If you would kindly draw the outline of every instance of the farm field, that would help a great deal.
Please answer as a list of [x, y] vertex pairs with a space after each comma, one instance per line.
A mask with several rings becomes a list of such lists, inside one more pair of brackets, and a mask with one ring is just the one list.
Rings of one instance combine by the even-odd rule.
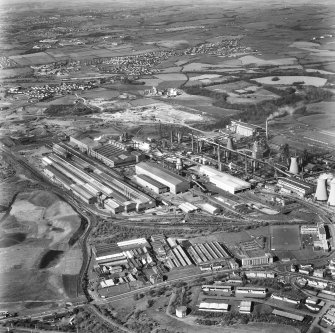
[[[334, 132], [335, 128], [335, 115], [334, 111], [335, 103], [335, 99], [330, 101], [326, 101], [307, 105], [307, 115], [302, 117], [298, 117], [298, 121], [322, 130]], [[310, 116], [309, 113], [313, 113]]]
[[75, 231], [79, 228], [81, 221], [76, 212], [66, 203], [62, 201], [55, 195], [49, 192], [41, 191], [19, 193], [15, 200], [9, 215], [0, 222], [0, 252], [1, 262], [0, 279], [2, 283], [0, 287], [1, 302], [13, 302], [20, 301], [24, 302], [29, 300], [40, 301], [44, 304], [68, 297], [66, 289], [63, 284], [63, 274], [75, 275], [79, 273], [82, 263], [82, 255], [80, 247], [76, 244], [71, 247], [69, 241]]
[[304, 85], [309, 85], [317, 87], [322, 87], [326, 84], [327, 80], [328, 79], [318, 77], [300, 76], [268, 76], [270, 77], [265, 77], [253, 79], [255, 81], [262, 84], [269, 85], [291, 85], [299, 82], [299, 84]]
[[286, 226], [279, 225], [270, 227], [271, 233], [271, 250], [275, 251], [276, 250], [299, 250], [301, 247], [300, 234], [300, 230], [298, 225], [292, 225]]

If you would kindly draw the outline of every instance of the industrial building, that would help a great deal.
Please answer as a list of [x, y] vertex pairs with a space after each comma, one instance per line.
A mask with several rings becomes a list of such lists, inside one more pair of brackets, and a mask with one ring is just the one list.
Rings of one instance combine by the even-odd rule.
[[228, 312], [229, 310], [229, 304], [228, 304], [221, 300], [215, 299], [207, 299], [202, 301], [201, 301], [199, 305], [199, 311], [214, 312]]
[[247, 253], [244, 255], [246, 256], [241, 258], [242, 264], [243, 267], [258, 266], [258, 265], [271, 264], [273, 263], [273, 257], [270, 253], [266, 253], [263, 251], [265, 253], [261, 254], [257, 254]]
[[231, 294], [233, 290], [232, 286], [216, 284], [212, 285], [202, 285], [202, 291], [205, 292], [226, 293], [227, 293]]
[[216, 241], [212, 242], [195, 244], [187, 248], [187, 251], [190, 256], [194, 262], [198, 265], [202, 265], [203, 263], [223, 261], [221, 260], [226, 259], [230, 259], [231, 257], [230, 256], [224, 248]]
[[209, 203], [203, 203], [201, 204], [197, 204], [199, 208], [205, 212], [206, 212], [213, 215], [217, 215], [219, 214], [221, 210], [220, 208]]
[[244, 136], [252, 136], [262, 131], [262, 129], [260, 126], [246, 123], [245, 122], [237, 121], [231, 121], [230, 130], [235, 133]]
[[313, 239], [313, 246], [317, 248], [321, 248], [325, 251], [329, 251], [329, 246], [327, 238], [327, 236], [324, 224], [319, 222], [317, 225], [309, 226], [311, 225], [302, 225], [300, 229], [301, 234], [310, 234], [315, 235], [316, 239]]
[[196, 211], [200, 209], [196, 206], [188, 202], [184, 202], [177, 207], [180, 209], [185, 213], [191, 213]]
[[96, 141], [88, 138], [82, 139], [78, 139], [71, 136], [70, 139], [70, 143], [75, 147], [79, 148], [82, 152], [86, 152], [90, 156], [95, 158], [101, 161], [105, 164], [110, 167], [114, 167], [137, 163], [141, 161], [143, 156], [137, 152], [129, 152], [126, 146], [118, 142], [113, 140], [109, 140], [108, 144], [101, 145]]
[[292, 177], [288, 178], [279, 178], [278, 180], [278, 184], [280, 187], [293, 192], [296, 193], [301, 196], [305, 196], [311, 194], [315, 192], [315, 185], [296, 178]]
[[109, 244], [107, 245], [97, 245], [93, 248], [93, 252], [95, 255], [96, 260], [98, 264], [111, 265], [123, 265], [127, 263], [127, 258], [124, 254], [122, 250], [118, 245], [114, 244]]
[[298, 299], [294, 298], [279, 294], [275, 293], [272, 293], [271, 296], [272, 299], [278, 300], [290, 303], [295, 305], [299, 305], [301, 303], [301, 299]]
[[271, 278], [275, 278], [275, 273], [268, 271], [246, 271], [245, 274], [247, 277], [248, 278], [264, 278], [262, 279]]
[[304, 320], [304, 316], [296, 314], [290, 312], [284, 311], [278, 309], [274, 309], [272, 313], [274, 315], [280, 316], [283, 317], [297, 321], [301, 322], [302, 321]]
[[212, 182], [214, 185], [223, 190], [229, 192], [233, 194], [251, 188], [251, 184], [250, 183], [226, 173], [220, 171], [208, 166], [202, 165], [199, 168], [199, 173], [208, 177], [210, 182]]
[[237, 296], [250, 297], [258, 297], [265, 298], [266, 296], [267, 290], [266, 288], [258, 287], [237, 287], [235, 291], [235, 295]]
[[153, 179], [146, 175], [142, 174], [139, 175], [137, 175], [134, 177], [136, 182], [141, 186], [144, 188], [147, 188], [154, 192], [158, 194], [164, 193], [169, 191], [169, 187]]
[[168, 170], [161, 166], [160, 165], [148, 162], [141, 162], [135, 166], [136, 175], [146, 175], [160, 183], [168, 187], [171, 193], [177, 194], [178, 193], [187, 191], [190, 187], [190, 183], [185, 179], [179, 175]]
[[242, 300], [239, 307], [239, 311], [240, 313], [249, 314], [251, 313], [252, 303], [252, 301], [247, 301], [243, 300], [243, 302]]
[[155, 207], [155, 201], [150, 197], [139, 191], [124, 181], [114, 177], [113, 173], [107, 173], [106, 170], [100, 168], [95, 164], [91, 163], [84, 159], [78, 156], [72, 155], [70, 159], [55, 154], [51, 154], [42, 158], [42, 161], [45, 166], [44, 172], [49, 178], [58, 183], [85, 202], [91, 204], [97, 201], [101, 207], [115, 214], [125, 211], [127, 212], [136, 210], [137, 211]]

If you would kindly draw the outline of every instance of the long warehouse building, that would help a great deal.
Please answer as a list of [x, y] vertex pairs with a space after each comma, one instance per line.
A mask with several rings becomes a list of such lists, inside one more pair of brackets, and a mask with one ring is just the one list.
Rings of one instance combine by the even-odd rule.
[[249, 182], [243, 180], [233, 176], [227, 173], [222, 172], [211, 167], [203, 165], [202, 164], [199, 168], [199, 173], [208, 177], [211, 183], [212, 183], [219, 188], [225, 191], [229, 192], [233, 194], [247, 189], [250, 189], [251, 185]]
[[136, 174], [139, 175], [146, 175], [156, 181], [168, 187], [171, 193], [177, 194], [178, 193], [187, 191], [190, 187], [190, 183], [184, 178], [179, 175], [172, 172], [159, 165], [148, 162], [141, 162], [135, 166]]
[[[44, 172], [51, 178], [55, 178], [67, 188], [70, 186], [74, 194], [82, 198], [85, 202], [90, 203], [94, 201], [93, 196], [97, 197], [99, 193], [102, 193], [105, 203], [105, 208], [109, 210], [113, 213], [118, 213], [124, 210], [129, 211], [135, 210], [139, 211], [145, 209], [155, 207], [155, 200], [134, 188], [125, 182], [111, 176], [101, 170], [95, 166], [91, 165], [86, 161], [82, 164], [79, 158], [70, 160], [51, 153], [48, 157], [43, 157], [43, 162], [46, 167]], [[61, 173], [65, 177], [59, 177]], [[91, 172], [87, 171], [88, 166]], [[77, 184], [79, 187], [72, 185]]]

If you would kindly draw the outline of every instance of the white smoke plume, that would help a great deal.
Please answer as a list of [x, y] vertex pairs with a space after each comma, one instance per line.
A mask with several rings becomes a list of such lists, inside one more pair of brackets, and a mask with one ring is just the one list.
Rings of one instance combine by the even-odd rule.
[[271, 120], [275, 118], [287, 115], [292, 115], [295, 111], [296, 110], [292, 107], [288, 106], [284, 106], [284, 107], [277, 109], [279, 110], [275, 112], [268, 116], [267, 120]]

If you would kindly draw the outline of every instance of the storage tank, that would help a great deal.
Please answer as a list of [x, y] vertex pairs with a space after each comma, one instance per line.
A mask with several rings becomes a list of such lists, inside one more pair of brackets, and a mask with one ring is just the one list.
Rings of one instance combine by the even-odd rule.
[[325, 201], [328, 199], [327, 190], [326, 186], [327, 178], [320, 176], [317, 182], [317, 186], [315, 194], [315, 199], [319, 201]]
[[330, 190], [328, 200], [328, 204], [331, 206], [335, 206], [335, 178], [333, 178], [330, 183]]
[[180, 318], [182, 318], [186, 317], [187, 311], [187, 307], [185, 306], [178, 306], [176, 309], [176, 316]]
[[290, 165], [289, 172], [293, 174], [298, 174], [299, 172], [299, 168], [298, 164], [297, 157], [291, 157], [291, 161]]

